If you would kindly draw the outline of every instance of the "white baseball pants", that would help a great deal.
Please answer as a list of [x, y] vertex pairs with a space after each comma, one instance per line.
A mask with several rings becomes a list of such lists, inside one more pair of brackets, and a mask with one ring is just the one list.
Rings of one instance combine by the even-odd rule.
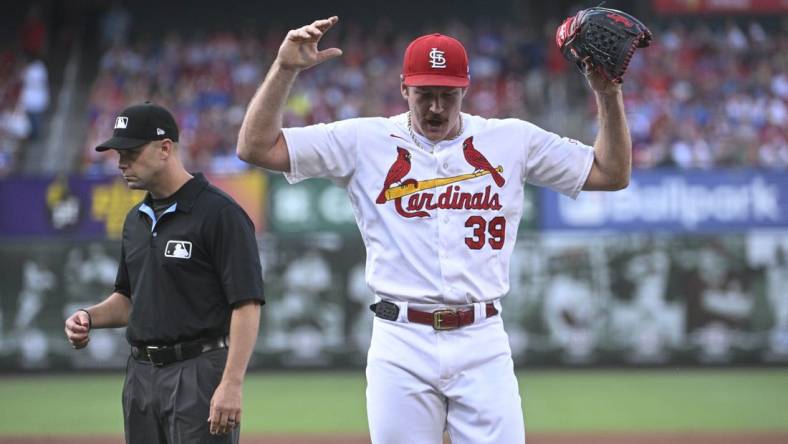
[[475, 304], [476, 320], [474, 324], [454, 330], [436, 331], [430, 326], [406, 322], [407, 304], [400, 302], [400, 319], [392, 322], [375, 317], [366, 371], [367, 383], [367, 411], [372, 444], [441, 444], [444, 430], [448, 432], [453, 444], [523, 444], [525, 440], [524, 422], [517, 380], [514, 374], [510, 348], [500, 315], [484, 319], [484, 304]]

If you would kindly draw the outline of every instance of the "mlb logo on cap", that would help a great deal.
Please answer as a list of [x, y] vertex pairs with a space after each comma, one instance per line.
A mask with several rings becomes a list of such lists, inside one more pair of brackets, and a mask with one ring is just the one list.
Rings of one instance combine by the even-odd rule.
[[405, 52], [402, 71], [402, 81], [407, 86], [432, 86], [467, 87], [470, 81], [468, 59], [465, 49], [459, 41], [446, 35], [436, 33], [419, 37], [410, 43]]
[[134, 149], [154, 140], [160, 140], [168, 138], [174, 142], [178, 142], [178, 127], [171, 113], [166, 109], [149, 101], [144, 103], [127, 107], [116, 117], [112, 138], [95, 147], [97, 151], [105, 151], [110, 149], [121, 150]]

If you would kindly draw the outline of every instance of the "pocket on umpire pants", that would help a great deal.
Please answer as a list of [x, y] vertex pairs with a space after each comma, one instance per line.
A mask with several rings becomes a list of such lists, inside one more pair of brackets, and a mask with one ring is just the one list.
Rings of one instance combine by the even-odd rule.
[[155, 381], [154, 369], [152, 365], [141, 363], [130, 357], [127, 362], [122, 398], [126, 444], [146, 444], [167, 443], [164, 433], [159, 424], [159, 411], [155, 408], [157, 391], [153, 385]]
[[170, 393], [166, 400], [162, 399], [162, 404], [166, 404], [170, 413], [166, 419], [168, 426], [168, 442], [175, 444], [208, 443], [237, 443], [239, 435], [238, 428], [232, 433], [224, 435], [210, 435], [208, 420], [210, 409], [210, 402], [216, 388], [220, 382], [227, 356], [227, 348], [204, 353], [197, 357], [167, 367], [172, 372], [165, 377], [167, 387], [162, 387], [165, 393]]
[[128, 413], [129, 401], [130, 380], [129, 382], [130, 374], [130, 370], [131, 360], [133, 359], [130, 355], [127, 360], [124, 377], [124, 381], [122, 390], [122, 394], [121, 398], [124, 417], [125, 419]]
[[214, 369], [219, 372], [223, 372], [226, 364], [228, 353], [228, 348], [224, 348], [210, 351], [202, 354]]
[[124, 416], [127, 420], [131, 417], [135, 418], [140, 415], [146, 415], [153, 414], [151, 405], [153, 400], [152, 397], [154, 391], [151, 386], [152, 382], [149, 374], [150, 366], [146, 364], [139, 363], [130, 356], [127, 361], [126, 370], [122, 394], [122, 400]]

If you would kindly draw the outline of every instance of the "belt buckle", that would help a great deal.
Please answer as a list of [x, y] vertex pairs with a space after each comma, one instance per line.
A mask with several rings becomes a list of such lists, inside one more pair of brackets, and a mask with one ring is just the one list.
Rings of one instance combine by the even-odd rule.
[[162, 362], [155, 361], [151, 352], [155, 353], [161, 350], [164, 347], [154, 346], [145, 346], [145, 352], [147, 356], [149, 362], [155, 366], [159, 367], [164, 365], [164, 364], [163, 360]]
[[459, 327], [451, 325], [447, 326], [443, 325], [443, 316], [448, 315], [457, 315], [457, 312], [455, 310], [447, 309], [443, 309], [432, 312], [433, 318], [433, 329], [442, 331], [447, 330], [453, 330]]

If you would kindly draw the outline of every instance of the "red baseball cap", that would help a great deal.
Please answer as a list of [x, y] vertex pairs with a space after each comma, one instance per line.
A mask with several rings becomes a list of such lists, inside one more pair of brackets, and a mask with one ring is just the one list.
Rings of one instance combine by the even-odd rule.
[[405, 51], [402, 72], [402, 81], [407, 86], [431, 86], [468, 87], [470, 79], [467, 54], [462, 44], [457, 40], [451, 37], [437, 33], [422, 36], [412, 41]]

